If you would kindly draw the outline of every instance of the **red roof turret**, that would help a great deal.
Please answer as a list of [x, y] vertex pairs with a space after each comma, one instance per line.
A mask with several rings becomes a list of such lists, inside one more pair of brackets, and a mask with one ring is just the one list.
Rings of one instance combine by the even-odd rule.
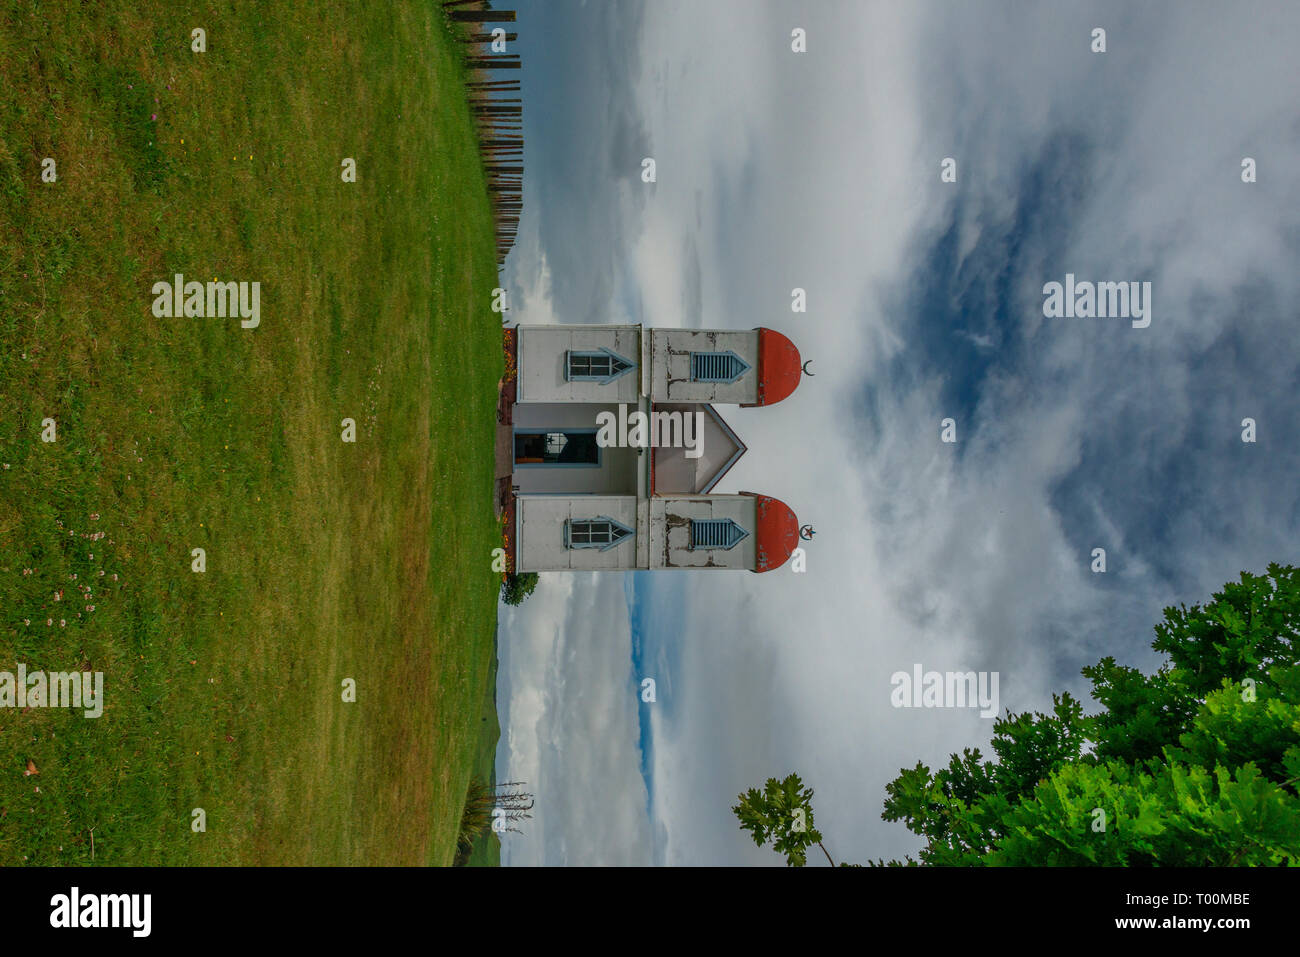
[[756, 572], [765, 572], [781, 567], [799, 545], [799, 524], [794, 512], [784, 503], [773, 497], [749, 493], [741, 493], [753, 495], [756, 500], [757, 519], [756, 524]]
[[753, 404], [761, 406], [774, 404], [791, 395], [799, 383], [802, 371], [801, 357], [797, 348], [789, 338], [770, 329], [759, 327], [758, 356], [758, 400]]

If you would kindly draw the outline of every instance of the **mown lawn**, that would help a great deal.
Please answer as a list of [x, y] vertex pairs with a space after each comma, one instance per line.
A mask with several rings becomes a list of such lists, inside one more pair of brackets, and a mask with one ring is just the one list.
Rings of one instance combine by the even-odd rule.
[[[495, 783], [495, 758], [500, 735], [499, 719], [496, 707], [495, 694], [485, 698], [479, 725], [478, 748], [474, 759], [473, 778], [485, 784]], [[466, 862], [467, 866], [500, 866], [501, 838], [488, 827], [475, 841], [473, 849]], [[495, 690], [499, 661], [495, 654], [492, 659], [489, 680], [490, 686]]]
[[[55, 709], [0, 709], [0, 865], [91, 863], [102, 864], [451, 863], [462, 804], [494, 692], [491, 682], [497, 587], [490, 552], [500, 541], [491, 501], [495, 385], [502, 372], [499, 323], [488, 308], [496, 274], [490, 209], [451, 35], [435, 3], [252, 2], [79, 4], [0, 0], [0, 670], [103, 671], [106, 707], [98, 720]], [[261, 282], [261, 325], [245, 330], [237, 318], [154, 318], [151, 286], [178, 273], [188, 279]], [[206, 30], [207, 53], [190, 51], [192, 28]], [[356, 158], [357, 182], [340, 180], [342, 158]], [[41, 182], [42, 158], [56, 160], [57, 182]], [[340, 441], [344, 417], [356, 420], [356, 444]], [[207, 572], [191, 571], [193, 548], [206, 549]], [[57, 442], [41, 442], [43, 419], [55, 419]], [[193, 809], [206, 812], [206, 833], [191, 830]], [[341, 700], [346, 678], [356, 680], [356, 703]]]

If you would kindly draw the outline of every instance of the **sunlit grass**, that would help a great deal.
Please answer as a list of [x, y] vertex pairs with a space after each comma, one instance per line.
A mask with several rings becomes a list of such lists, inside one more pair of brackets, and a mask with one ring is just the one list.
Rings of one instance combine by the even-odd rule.
[[[495, 384], [502, 371], [499, 324], [487, 307], [496, 279], [490, 211], [452, 42], [435, 4], [236, 3], [37, 4], [0, 0], [0, 465], [0, 668], [103, 671], [107, 707], [99, 720], [54, 710], [0, 711], [0, 863], [90, 863], [93, 828], [95, 863], [450, 863], [484, 709], [488, 708], [497, 583], [489, 558], [498, 537], [491, 506]], [[260, 327], [241, 330], [238, 319], [152, 317], [150, 286], [180, 271], [187, 279], [262, 282]], [[206, 29], [208, 53], [190, 52], [192, 27]], [[41, 158], [56, 159], [58, 182], [40, 182]], [[357, 159], [357, 183], [341, 182], [342, 158]], [[339, 440], [345, 416], [356, 420], [356, 444]], [[57, 421], [57, 442], [39, 441], [44, 418]], [[191, 572], [193, 548], [206, 549], [207, 572]], [[342, 679], [356, 679], [357, 703], [342, 702]], [[192, 809], [206, 811], [207, 833], [191, 831]]]

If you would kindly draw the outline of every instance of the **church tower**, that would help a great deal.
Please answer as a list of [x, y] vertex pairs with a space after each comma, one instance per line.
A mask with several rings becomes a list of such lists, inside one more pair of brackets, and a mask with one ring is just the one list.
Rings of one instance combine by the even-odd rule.
[[537, 325], [507, 329], [508, 374], [499, 411], [498, 467], [507, 521], [508, 560], [513, 571], [622, 570], [671, 568], [773, 570], [785, 563], [799, 543], [799, 525], [792, 510], [776, 498], [750, 492], [715, 494], [712, 490], [747, 449], [714, 405], [768, 406], [791, 395], [803, 374], [798, 350], [786, 336], [764, 327], [751, 330], [644, 329], [639, 325]]

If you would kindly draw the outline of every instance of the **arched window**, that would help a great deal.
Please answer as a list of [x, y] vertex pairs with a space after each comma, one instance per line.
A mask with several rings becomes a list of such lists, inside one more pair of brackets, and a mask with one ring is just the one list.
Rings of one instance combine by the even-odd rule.
[[571, 381], [595, 381], [603, 384], [611, 382], [635, 368], [634, 362], [606, 348], [595, 351], [584, 351], [570, 350], [566, 352], [566, 380]]
[[723, 352], [691, 352], [691, 377], [693, 381], [724, 383], [733, 383], [752, 367], [732, 351]]
[[570, 549], [587, 548], [598, 548], [603, 551], [613, 547], [634, 535], [633, 529], [607, 516], [600, 516], [593, 519], [570, 519], [565, 522], [565, 546]]

